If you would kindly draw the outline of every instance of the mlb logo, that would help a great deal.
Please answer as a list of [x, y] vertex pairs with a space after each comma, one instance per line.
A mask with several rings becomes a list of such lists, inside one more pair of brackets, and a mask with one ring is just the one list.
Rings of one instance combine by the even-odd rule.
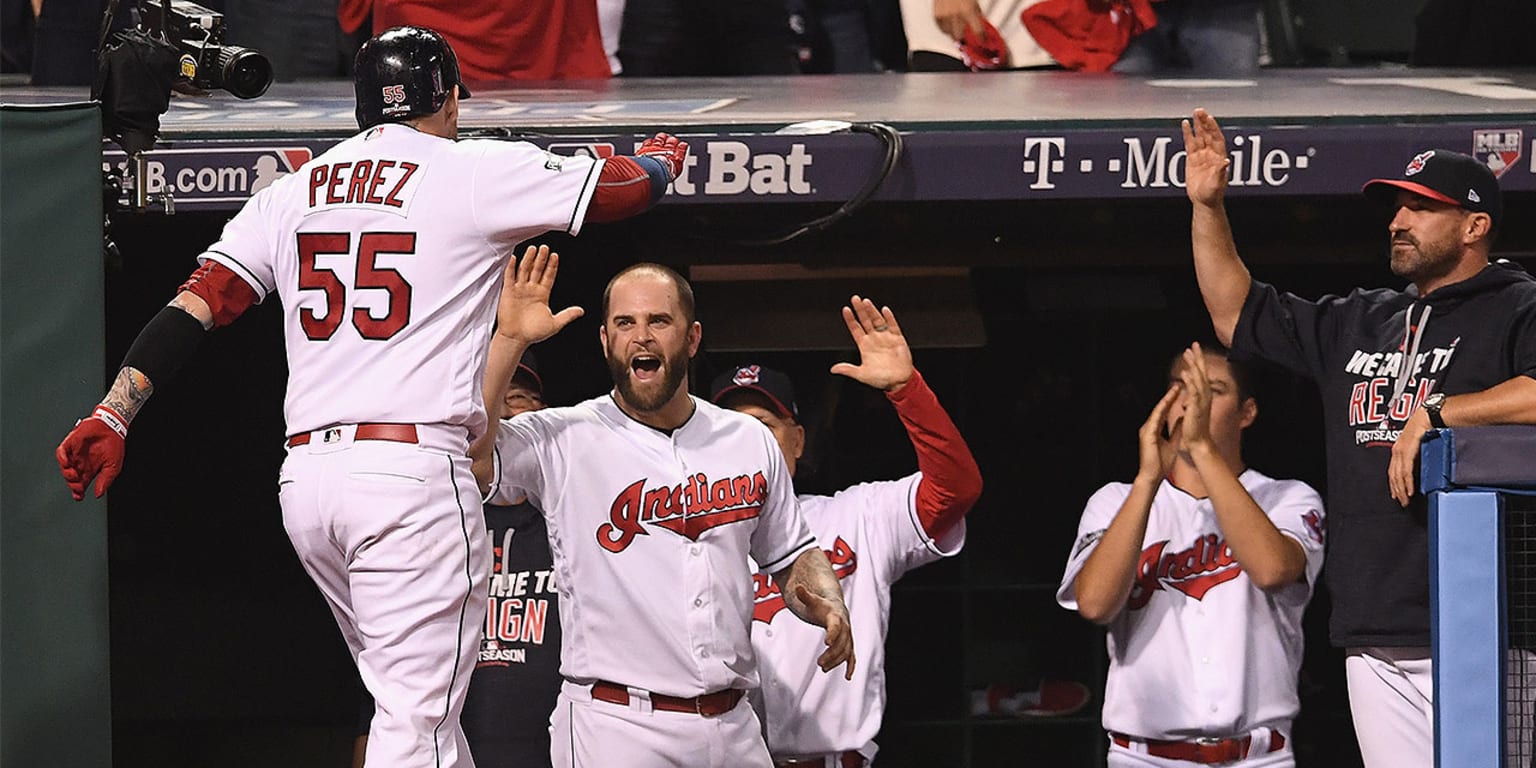
[[380, 88], [385, 106], [403, 104], [406, 98], [404, 84], [395, 84], [393, 85], [386, 85]]
[[326, 444], [332, 444], [340, 441], [342, 437], [342, 430], [338, 428], [328, 428], [325, 432], [321, 441]]
[[740, 386], [750, 386], [758, 383], [760, 378], [760, 366], [756, 365], [752, 365], [738, 368], [732, 380], [735, 385]]
[[1523, 129], [1491, 129], [1474, 131], [1472, 156], [1486, 165], [1499, 178], [1520, 159], [1522, 152]]

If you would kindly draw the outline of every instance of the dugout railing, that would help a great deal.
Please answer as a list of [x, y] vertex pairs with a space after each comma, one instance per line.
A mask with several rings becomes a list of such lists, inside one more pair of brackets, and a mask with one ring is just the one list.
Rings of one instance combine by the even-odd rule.
[[1434, 668], [1435, 760], [1436, 768], [1530, 768], [1533, 764], [1533, 733], [1536, 728], [1536, 426], [1498, 426], [1441, 430], [1427, 435], [1422, 446], [1422, 483], [1429, 500], [1432, 632]]

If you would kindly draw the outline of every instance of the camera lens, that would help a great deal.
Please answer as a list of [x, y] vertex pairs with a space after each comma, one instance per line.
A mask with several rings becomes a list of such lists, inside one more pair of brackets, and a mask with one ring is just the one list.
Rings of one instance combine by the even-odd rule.
[[261, 53], [251, 49], [234, 46], [226, 46], [221, 49], [219, 57], [218, 66], [222, 82], [218, 85], [237, 97], [244, 99], [253, 99], [264, 94], [273, 81], [273, 71], [270, 61]]

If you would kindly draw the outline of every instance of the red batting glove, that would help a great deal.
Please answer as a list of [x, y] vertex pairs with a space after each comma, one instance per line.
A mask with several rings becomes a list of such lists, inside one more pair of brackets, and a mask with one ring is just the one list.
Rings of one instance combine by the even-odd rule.
[[89, 417], [78, 422], [55, 451], [62, 474], [76, 501], [83, 500], [87, 485], [95, 478], [95, 497], [100, 498], [121, 471], [124, 457], [127, 423], [113, 408], [99, 404]]
[[650, 156], [661, 161], [668, 169], [672, 179], [677, 179], [683, 171], [684, 163], [688, 150], [688, 143], [666, 133], [659, 133], [644, 141], [636, 152], [636, 156]]

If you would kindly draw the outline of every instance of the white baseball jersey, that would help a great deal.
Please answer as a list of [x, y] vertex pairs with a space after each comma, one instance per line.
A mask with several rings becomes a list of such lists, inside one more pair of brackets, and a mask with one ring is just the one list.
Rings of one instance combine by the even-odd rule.
[[[489, 554], [467, 450], [469, 440], [486, 428], [481, 386], [500, 272], [516, 243], [549, 230], [578, 231], [601, 170], [589, 159], [552, 157], [528, 144], [449, 140], [386, 123], [358, 134], [256, 193], [226, 226], [221, 239], [199, 258], [222, 263], [251, 285], [260, 299], [275, 292], [283, 305], [289, 376], [285, 406], [288, 434], [309, 433], [308, 443], [290, 446], [278, 485], [285, 526], [303, 566], [325, 596], [377, 707], [370, 730], [369, 763], [412, 768], [462, 768], [473, 764], [458, 720], [484, 619]], [[358, 439], [353, 423], [392, 422], [417, 425], [415, 443]]]
[[[515, 244], [550, 230], [578, 232], [601, 170], [590, 158], [552, 156], [528, 143], [487, 140], [450, 141], [400, 124], [382, 124], [350, 138], [257, 193], [226, 226], [220, 239], [199, 258], [220, 262], [239, 274], [262, 297], [276, 292], [284, 307], [289, 377], [284, 411], [289, 435], [339, 423], [379, 422], [465, 425], [473, 436], [485, 429], [481, 381], [501, 269]], [[431, 376], [416, 373], [430, 365]]]
[[753, 601], [749, 556], [770, 573], [784, 568], [816, 543], [800, 512], [782, 453], [770, 432], [757, 420], [694, 398], [695, 413], [670, 435], [629, 418], [608, 394], [571, 407], [543, 409], [500, 422], [493, 504], [526, 491], [530, 502], [544, 511], [561, 601], [561, 673], [578, 683], [604, 680], [672, 696], [691, 697], [729, 688], [752, 689], [759, 684], [750, 636]]
[[[1106, 730], [1151, 739], [1182, 739], [1245, 734], [1258, 727], [1276, 727], [1286, 733], [1299, 708], [1297, 681], [1303, 653], [1302, 616], [1324, 557], [1324, 509], [1318, 493], [1301, 481], [1273, 479], [1249, 468], [1238, 479], [1279, 531], [1301, 543], [1307, 559], [1304, 580], [1268, 594], [1254, 585], [1230, 553], [1209, 499], [1196, 499], [1164, 480], [1152, 503], [1135, 581], [1124, 609], [1107, 627], [1109, 662], [1102, 722]], [[1088, 500], [1057, 596], [1061, 606], [1076, 611], [1074, 580], [1132, 489], [1128, 483], [1110, 483]]]
[[856, 671], [851, 682], [839, 674], [822, 674], [815, 661], [826, 648], [822, 630], [798, 620], [787, 610], [780, 589], [763, 574], [756, 575], [752, 641], [759, 661], [763, 718], [769, 750], [776, 757], [806, 756], [853, 750], [874, 758], [873, 738], [880, 728], [886, 697], [883, 657], [889, 617], [891, 585], [910, 569], [959, 552], [965, 540], [965, 523], [963, 519], [937, 541], [927, 535], [917, 515], [915, 503], [920, 473], [897, 480], [860, 484], [830, 496], [800, 495], [801, 510], [820, 544], [824, 548], [841, 583], [855, 633]]

